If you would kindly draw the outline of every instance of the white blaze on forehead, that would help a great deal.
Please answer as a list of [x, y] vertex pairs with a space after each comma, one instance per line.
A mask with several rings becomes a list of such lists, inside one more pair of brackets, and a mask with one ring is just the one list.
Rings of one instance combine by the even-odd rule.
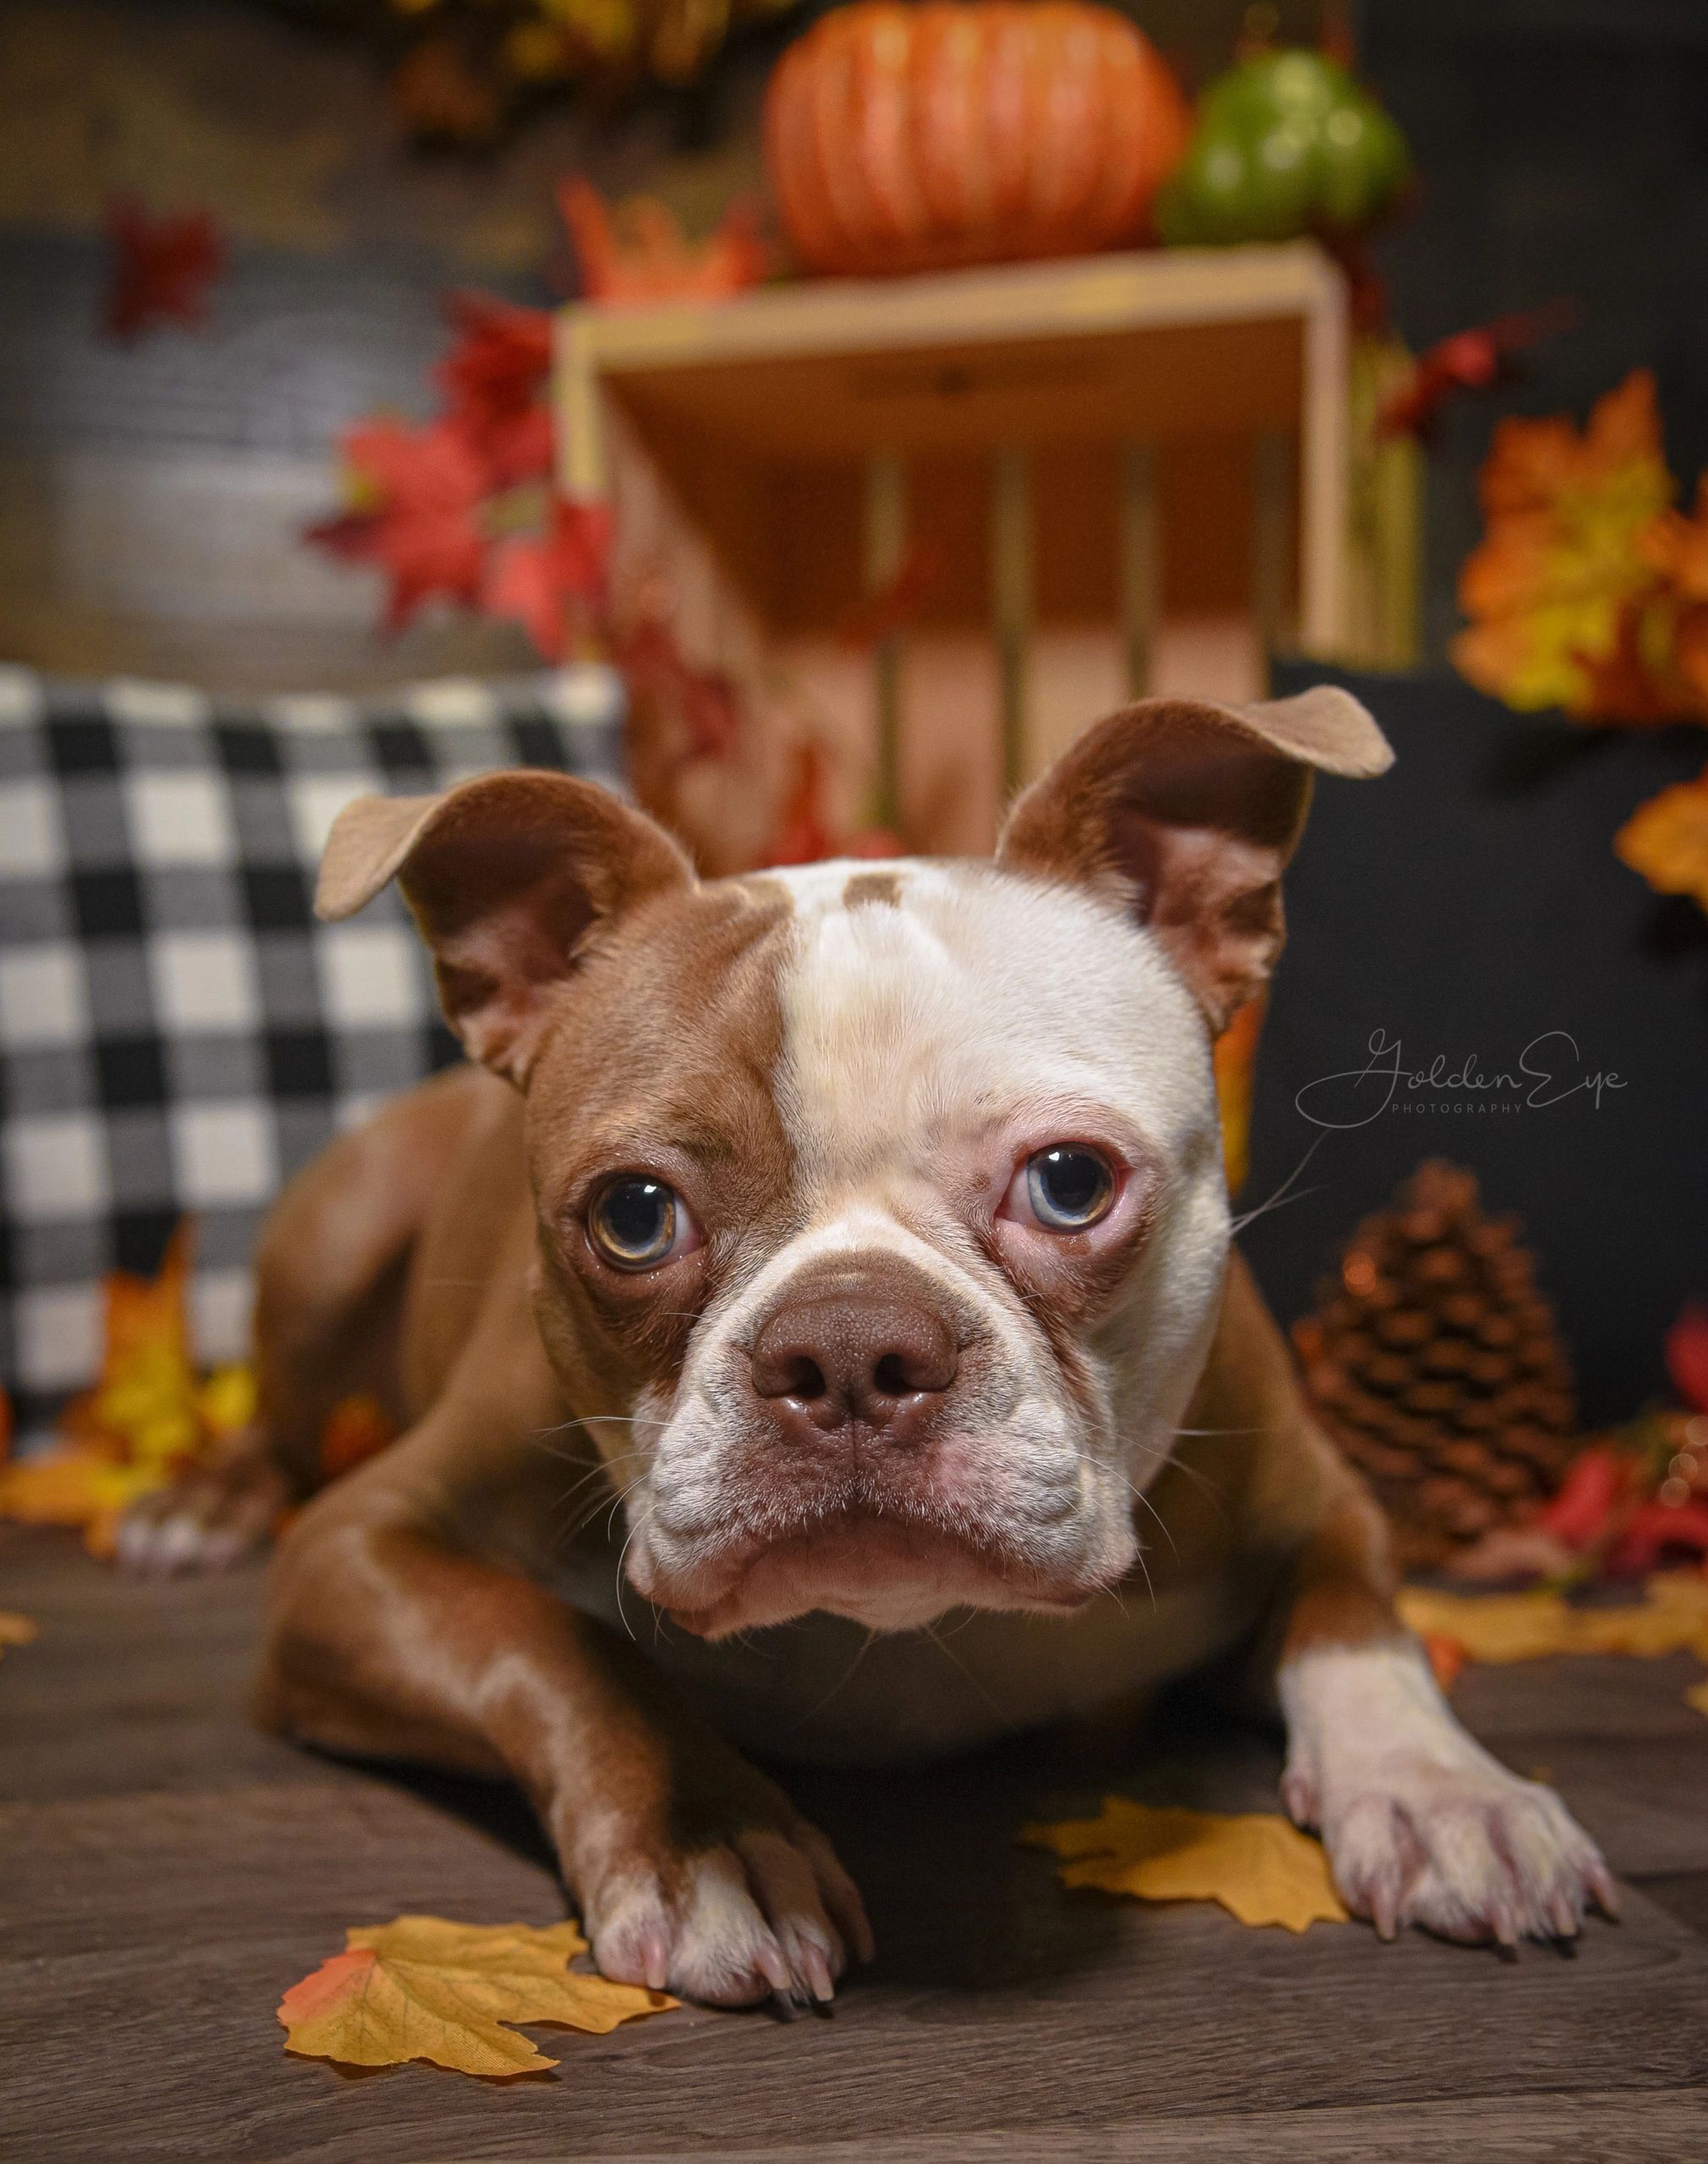
[[[909, 1167], [930, 1139], [1061, 1099], [1105, 1107], [1142, 1132], [1172, 1162], [1200, 1156], [1213, 1102], [1203, 1026], [1189, 995], [1145, 933], [1084, 896], [984, 869], [905, 861], [877, 867], [843, 862], [782, 875], [795, 904], [793, 943], [780, 986], [784, 1029], [778, 1101], [805, 1181], [822, 1192]], [[895, 899], [844, 902], [850, 882], [877, 872], [893, 883]]]

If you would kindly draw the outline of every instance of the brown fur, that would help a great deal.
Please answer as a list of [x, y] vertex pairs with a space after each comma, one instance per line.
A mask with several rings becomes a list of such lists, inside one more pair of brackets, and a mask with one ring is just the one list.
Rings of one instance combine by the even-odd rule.
[[[353, 1374], [375, 1378], [408, 1427], [397, 1445], [309, 1501], [281, 1547], [272, 1574], [262, 1711], [274, 1725], [329, 1746], [513, 1774], [532, 1798], [584, 1909], [599, 1913], [643, 1881], [685, 1902], [696, 1856], [774, 1836], [788, 1843], [844, 1941], [865, 1942], [858, 1895], [784, 1795], [687, 1708], [636, 1648], [543, 1587], [623, 1480], [620, 1448], [601, 1473], [581, 1421], [614, 1413], [679, 1372], [696, 1318], [715, 1287], [760, 1262], [789, 1230], [794, 1170], [772, 1086], [783, 1044], [778, 970], [790, 930], [787, 890], [763, 878], [702, 888], [658, 830], [581, 784], [528, 774], [472, 782], [435, 805], [357, 806], [329, 850], [324, 905], [340, 915], [396, 872], [435, 953], [448, 1009], [475, 1053], [527, 1087], [526, 1096], [476, 1073], [431, 1083], [324, 1158], [282, 1199], [260, 1253], [259, 1309], [266, 1429], [303, 1485], [325, 1403]], [[1165, 1577], [1220, 1569], [1273, 1579], [1287, 1648], [1393, 1631], [1386, 1565], [1361, 1491], [1306, 1414], [1280, 1335], [1237, 1262], [1191, 1422], [1219, 1432], [1214, 1446], [1187, 1440], [1150, 1492], [1173, 1543], [1150, 1557]], [[1332, 712], [1226, 720], [1163, 707], [1137, 733], [1165, 749], [1143, 817], [1179, 817], [1178, 790], [1203, 790], [1198, 751], [1233, 725], [1248, 746], [1218, 771], [1218, 817], [1234, 835], [1214, 875], [1266, 893], [1301, 817], [1306, 785], [1294, 757], [1329, 765], [1365, 756]], [[1110, 806], [1134, 803], [1130, 724], [1093, 735], [1018, 806], [1004, 841], [1005, 863], [1055, 877], [1107, 875]], [[589, 1185], [631, 1154], [638, 1165], [688, 1167], [717, 1232], [669, 1267], [668, 1300], [603, 1263], [583, 1229]], [[1199, 986], [1212, 1008], [1247, 960], [1222, 946]], [[852, 876], [849, 904], [893, 902], [895, 874]], [[657, 1963], [644, 1932], [624, 1972], [650, 1975]], [[724, 1997], [763, 1991], [759, 1973], [718, 1986]], [[1057, 1357], [1074, 1367], [1073, 1332], [1061, 1331]]]

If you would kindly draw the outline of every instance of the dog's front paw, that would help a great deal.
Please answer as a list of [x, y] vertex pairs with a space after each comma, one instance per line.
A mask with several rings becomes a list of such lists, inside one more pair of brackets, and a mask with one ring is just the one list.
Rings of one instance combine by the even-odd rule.
[[138, 1577], [171, 1577], [226, 1569], [265, 1545], [291, 1500], [286, 1480], [262, 1443], [246, 1437], [221, 1460], [188, 1473], [166, 1487], [144, 1495], [131, 1505], [118, 1525], [116, 1553], [120, 1567]]
[[1384, 1938], [1408, 1922], [1454, 1940], [1514, 1944], [1521, 1938], [1574, 1937], [1591, 1901], [1613, 1913], [1613, 1884], [1598, 1851], [1552, 1790], [1495, 1766], [1454, 1765], [1400, 1753], [1377, 1760], [1350, 1779], [1331, 1784], [1320, 1805], [1312, 1808], [1296, 1782], [1283, 1790], [1294, 1817], [1320, 1827], [1337, 1887], [1349, 1910], [1372, 1921]]
[[609, 1860], [581, 1888], [584, 1921], [598, 1967], [608, 1978], [663, 1989], [713, 2005], [747, 2005], [772, 1996], [803, 2003], [828, 2003], [850, 1954], [870, 1959], [872, 1937], [860, 1897], [823, 1834], [798, 1817], [779, 1824], [737, 1825], [709, 1845], [652, 1855], [633, 1848]]
[[1296, 1822], [1320, 1830], [1337, 1888], [1347, 1906], [1390, 1939], [1405, 1923], [1464, 1943], [1573, 1938], [1591, 1903], [1616, 1914], [1614, 1883], [1597, 1849], [1551, 1789], [1510, 1773], [1459, 1727], [1411, 1650], [1334, 1650], [1308, 1655], [1282, 1680], [1292, 1735], [1282, 1798]]

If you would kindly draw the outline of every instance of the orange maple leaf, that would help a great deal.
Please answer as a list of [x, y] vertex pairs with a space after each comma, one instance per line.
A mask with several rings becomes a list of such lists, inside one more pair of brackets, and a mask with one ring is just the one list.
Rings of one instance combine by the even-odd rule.
[[1671, 505], [1674, 485], [1663, 455], [1652, 375], [1640, 369], [1598, 402], [1582, 433], [1567, 418], [1503, 420], [1479, 482], [1487, 531], [1460, 571], [1460, 600], [1471, 623], [1453, 644], [1454, 662], [1471, 681], [1520, 710], [1558, 707], [1582, 719], [1651, 720], [1689, 708], [1671, 669], [1673, 612], [1663, 577], [1649, 551], [1648, 537]]
[[1673, 785], [1638, 807], [1614, 837], [1614, 850], [1623, 861], [1642, 875], [1658, 893], [1689, 895], [1708, 911], [1708, 768], [1695, 780]]
[[1238, 1010], [1214, 1046], [1214, 1074], [1222, 1134], [1225, 1178], [1231, 1196], [1237, 1194], [1248, 1175], [1250, 1127], [1254, 1090], [1256, 1054], [1267, 1003], [1262, 994]]
[[519, 1925], [474, 1926], [423, 1915], [402, 1915], [386, 1925], [351, 1928], [346, 1948], [286, 1992], [277, 2009], [290, 2052], [354, 2065], [380, 2066], [423, 2059], [455, 2071], [493, 2078], [538, 2072], [557, 2064], [508, 2025], [551, 2025], [604, 2035], [625, 2021], [668, 2009], [679, 2003], [665, 1994], [570, 1970], [569, 1960], [587, 1951], [587, 1941], [571, 1921], [542, 1928]]
[[559, 183], [558, 203], [577, 259], [583, 292], [588, 300], [605, 303], [645, 303], [672, 299], [704, 301], [726, 298], [761, 281], [769, 269], [768, 253], [761, 235], [756, 209], [750, 200], [733, 202], [715, 229], [703, 242], [690, 242], [672, 210], [656, 196], [636, 195], [611, 210], [591, 184], [576, 176]]
[[1334, 1890], [1325, 1853], [1318, 1843], [1277, 1814], [1220, 1815], [1181, 1808], [1149, 1806], [1110, 1795], [1098, 1818], [1027, 1826], [1018, 1836], [1023, 1844], [1049, 1849], [1065, 1860], [1060, 1875], [1063, 1885], [1125, 1894], [1151, 1901], [1214, 1901], [1247, 1926], [1277, 1926], [1301, 1933], [1314, 1921], [1347, 1921], [1347, 1912]]
[[1708, 473], [1700, 478], [1696, 501], [1691, 515], [1668, 511], [1642, 537], [1645, 560], [1666, 583], [1673, 610], [1671, 662], [1676, 675], [1701, 711], [1708, 714]]

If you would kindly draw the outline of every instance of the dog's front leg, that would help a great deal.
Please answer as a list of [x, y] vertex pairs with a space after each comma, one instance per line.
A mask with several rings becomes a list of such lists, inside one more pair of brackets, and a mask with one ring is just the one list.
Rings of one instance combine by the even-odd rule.
[[870, 1934], [859, 1895], [822, 1834], [800, 1817], [785, 1795], [684, 1706], [632, 1647], [527, 1578], [461, 1551], [448, 1539], [445, 1464], [461, 1456], [422, 1430], [308, 1506], [276, 1557], [261, 1708], [271, 1724], [326, 1747], [370, 1756], [412, 1757], [518, 1779], [548, 1828], [603, 1973], [719, 2004], [747, 2003], [773, 1993], [826, 2000], [850, 1952], [869, 1958]]
[[1512, 1773], [1468, 1735], [1447, 1706], [1417, 1642], [1400, 1626], [1392, 1605], [1384, 1530], [1369, 1499], [1353, 1490], [1332, 1507], [1301, 1553], [1294, 1577], [1277, 1685], [1289, 1735], [1282, 1797], [1296, 1822], [1320, 1829], [1342, 1899], [1388, 1938], [1406, 1922], [1465, 1942], [1573, 1937], [1591, 1900], [1614, 1914], [1614, 1886], [1599, 1852], [1550, 1788]]

